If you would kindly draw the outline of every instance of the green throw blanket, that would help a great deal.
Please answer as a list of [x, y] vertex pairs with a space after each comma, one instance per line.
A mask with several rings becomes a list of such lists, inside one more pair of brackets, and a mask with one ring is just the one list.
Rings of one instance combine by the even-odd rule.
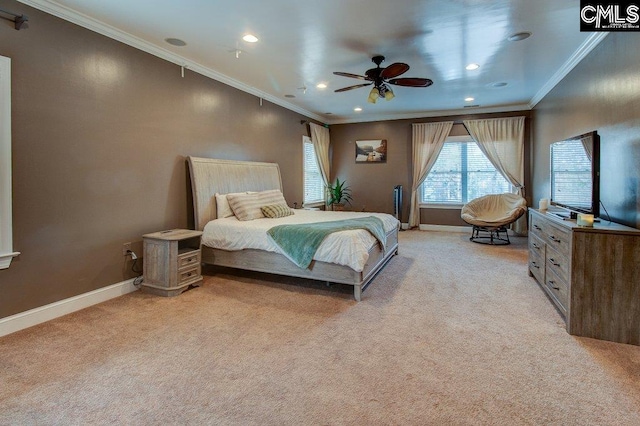
[[288, 258], [301, 268], [308, 268], [318, 248], [322, 242], [330, 233], [347, 230], [360, 229], [366, 229], [378, 240], [384, 251], [386, 248], [386, 236], [382, 220], [373, 216], [350, 219], [336, 221], [301, 224], [280, 225], [270, 228], [267, 233], [271, 239], [275, 242]]

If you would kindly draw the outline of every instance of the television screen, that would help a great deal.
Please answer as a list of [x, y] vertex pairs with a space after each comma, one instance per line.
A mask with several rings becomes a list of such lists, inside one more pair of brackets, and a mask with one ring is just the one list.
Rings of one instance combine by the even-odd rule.
[[551, 176], [551, 200], [552, 204], [577, 212], [599, 214], [599, 141], [596, 131], [559, 141], [551, 144], [551, 162], [550, 166]]

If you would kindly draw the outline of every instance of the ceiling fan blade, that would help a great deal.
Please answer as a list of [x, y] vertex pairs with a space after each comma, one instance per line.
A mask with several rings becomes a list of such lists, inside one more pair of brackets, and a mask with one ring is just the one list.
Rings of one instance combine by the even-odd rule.
[[369, 86], [374, 83], [366, 83], [364, 84], [360, 84], [343, 88], [335, 90], [334, 92], [342, 92], [358, 88]]
[[396, 77], [404, 73], [410, 69], [409, 65], [402, 63], [393, 63], [381, 71], [380, 75], [383, 79], [387, 79]]
[[429, 79], [423, 78], [398, 78], [396, 79], [392, 79], [388, 81], [388, 83], [400, 86], [413, 87], [427, 87], [432, 85], [433, 81]]
[[333, 72], [333, 74], [341, 76], [359, 79], [364, 80], [370, 80], [367, 77], [350, 73], [342, 72]]

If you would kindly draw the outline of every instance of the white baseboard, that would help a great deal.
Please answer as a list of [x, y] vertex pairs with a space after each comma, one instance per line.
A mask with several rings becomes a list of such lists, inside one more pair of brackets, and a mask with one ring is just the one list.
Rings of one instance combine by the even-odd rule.
[[469, 226], [456, 226], [442, 225], [424, 224], [420, 224], [419, 227], [420, 230], [431, 231], [449, 232], [470, 233], [473, 227]]
[[0, 319], [0, 337], [62, 316], [91, 306], [123, 295], [138, 290], [133, 284], [134, 279], [130, 279], [125, 281], [105, 287], [86, 293], [23, 312], [15, 315]]

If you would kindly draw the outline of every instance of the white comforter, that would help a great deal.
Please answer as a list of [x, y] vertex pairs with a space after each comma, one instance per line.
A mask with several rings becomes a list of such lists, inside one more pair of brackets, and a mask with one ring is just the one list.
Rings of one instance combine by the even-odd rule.
[[[345, 212], [294, 210], [294, 215], [276, 219], [264, 218], [248, 221], [240, 221], [234, 216], [210, 221], [205, 227], [201, 243], [209, 247], [231, 251], [246, 249], [258, 249], [282, 254], [281, 250], [267, 235], [266, 231], [274, 226], [284, 224], [296, 224], [333, 221], [361, 217], [374, 216], [380, 218], [383, 222], [386, 234], [399, 226], [399, 221], [394, 217], [388, 214], [359, 212]], [[362, 271], [368, 259], [370, 247], [378, 241], [366, 230], [348, 230], [330, 234], [319, 247], [315, 255], [314, 260], [348, 266], [358, 272]]]

